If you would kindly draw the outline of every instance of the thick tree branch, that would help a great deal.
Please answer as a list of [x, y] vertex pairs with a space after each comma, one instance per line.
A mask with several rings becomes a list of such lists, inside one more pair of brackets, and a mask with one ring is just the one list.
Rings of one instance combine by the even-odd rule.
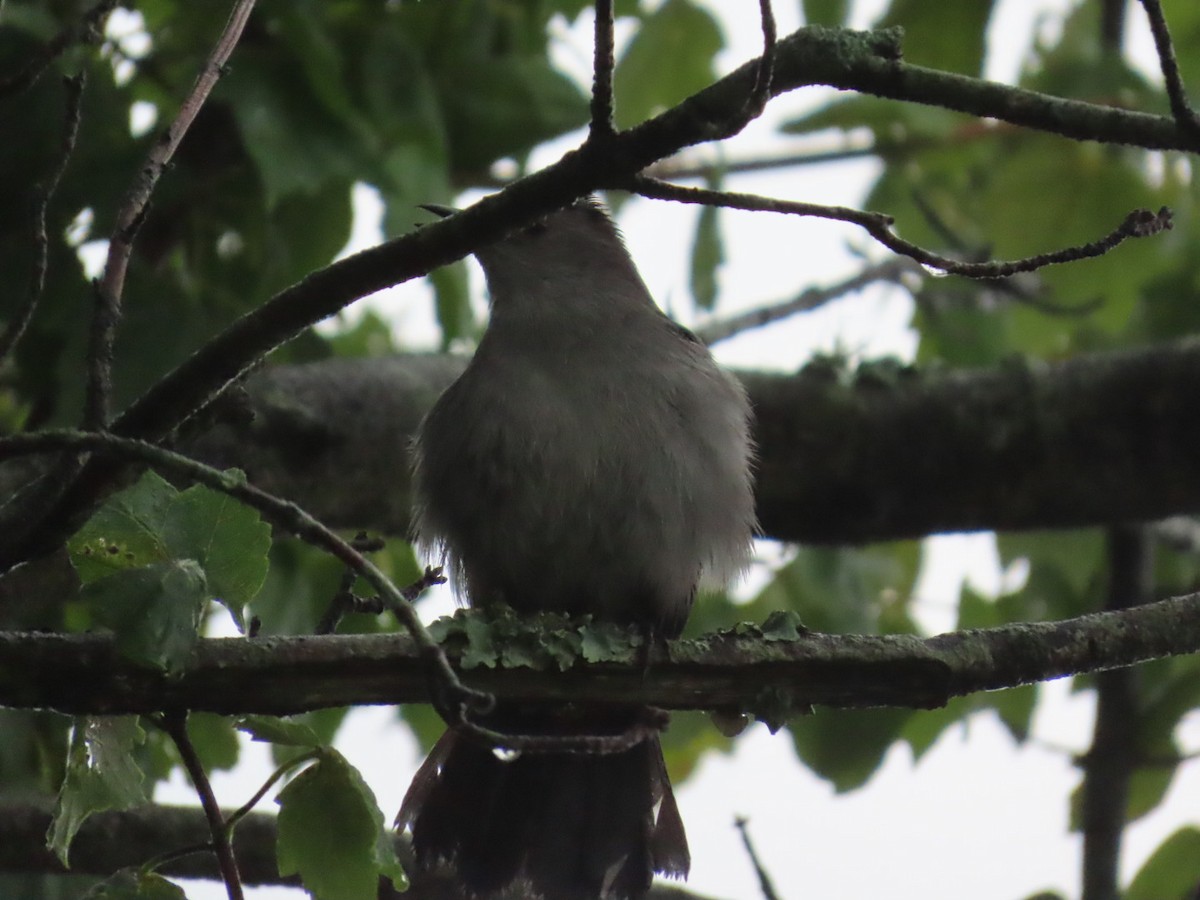
[[[274, 347], [362, 296], [432, 271], [519, 226], [597, 188], [621, 184], [648, 165], [683, 148], [732, 134], [764, 68], [756, 59], [676, 107], [635, 128], [597, 144], [587, 145], [458, 215], [333, 264], [285, 290], [225, 330], [157, 384], [113, 422], [115, 433], [156, 441], [191, 416]], [[944, 107], [1072, 137], [1164, 149], [1196, 149], [1200, 142], [1172, 119], [1067, 100], [901, 63], [898, 31], [862, 33], [811, 27], [799, 31], [776, 44], [770, 86], [772, 96], [809, 85], [821, 84]], [[0, 551], [0, 570], [57, 546], [112, 485], [115, 472], [112, 462], [94, 460], [57, 502], [48, 504], [42, 519], [31, 523], [25, 494], [0, 509], [0, 533], [8, 538]]]
[[[952, 697], [1135, 664], [1160, 657], [1200, 651], [1200, 594], [1192, 594], [1131, 609], [1099, 613], [1059, 622], [1026, 624], [944, 634], [937, 637], [834, 635], [773, 629], [765, 636], [754, 627], [651, 649], [648, 663], [582, 662], [552, 673], [529, 668], [476, 668], [460, 670], [464, 683], [507, 699], [571, 703], [636, 703], [671, 709], [718, 709], [752, 712], [774, 722], [814, 704], [838, 707], [938, 707]], [[286, 714], [332, 706], [428, 702], [429, 682], [425, 663], [408, 636], [392, 635], [200, 640], [182, 673], [170, 676], [123, 661], [107, 636], [0, 632], [0, 707], [51, 709], [74, 714], [154, 713], [170, 708], [231, 714]], [[457, 662], [463, 649], [453, 640], [447, 654]]]
[[[924, 371], [882, 362], [849, 372], [819, 362], [792, 376], [742, 372], [756, 412], [758, 510], [766, 536], [787, 541], [854, 543], [964, 530], [1076, 527], [1122, 521], [1153, 520], [1200, 510], [1200, 476], [1191, 449], [1200, 445], [1200, 339], [1083, 357], [1053, 364], [1013, 361], [997, 367], [956, 372]], [[190, 449], [221, 467], [239, 466], [248, 472], [251, 482], [295, 501], [332, 526], [406, 535], [410, 506], [407, 448], [420, 417], [465, 363], [442, 355], [342, 361], [265, 370], [247, 383], [253, 422], [219, 427]]]

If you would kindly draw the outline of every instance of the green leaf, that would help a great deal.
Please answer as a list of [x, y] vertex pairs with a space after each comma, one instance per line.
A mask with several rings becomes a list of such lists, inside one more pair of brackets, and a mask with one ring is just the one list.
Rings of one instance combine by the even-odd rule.
[[232, 769], [238, 761], [240, 753], [240, 744], [234, 724], [228, 717], [206, 712], [194, 712], [188, 715], [187, 730], [196, 751], [207, 771]]
[[723, 244], [719, 224], [719, 207], [706, 205], [701, 208], [692, 249], [690, 283], [693, 300], [699, 308], [710, 311], [715, 307], [718, 291], [717, 272], [725, 260]]
[[146, 739], [135, 716], [77, 718], [72, 736], [65, 777], [59, 793], [46, 845], [66, 866], [71, 842], [84, 821], [94, 812], [126, 808], [148, 801], [143, 786], [143, 774], [134, 761], [133, 750]]
[[68, 543], [69, 554], [82, 582], [86, 584], [114, 573], [164, 561], [170, 557], [162, 533], [177, 491], [156, 473], [148, 471], [136, 484], [110, 498]]
[[388, 877], [402, 890], [407, 883], [394, 851], [392, 831], [387, 828], [374, 796], [357, 771], [336, 751], [326, 750], [315, 765], [305, 769], [279, 793], [277, 852], [279, 872], [284, 875], [299, 875], [306, 889], [318, 900], [375, 900], [379, 876]]
[[253, 160], [266, 191], [267, 209], [272, 209], [284, 198], [293, 194], [314, 194], [332, 179], [348, 185], [362, 169], [361, 150], [368, 145], [366, 134], [360, 129], [347, 127], [347, 117], [335, 114], [313, 96], [309, 83], [294, 76], [296, 57], [278, 41], [242, 46], [237, 56], [236, 77], [223, 80], [214, 94], [233, 109], [246, 150]]
[[344, 328], [329, 337], [329, 343], [335, 356], [351, 358], [376, 358], [395, 354], [399, 348], [395, 345], [390, 324], [374, 311], [369, 310], [352, 326]]
[[446, 350], [453, 341], [470, 335], [474, 327], [474, 318], [471, 309], [467, 275], [465, 264], [460, 261], [451, 265], [441, 267], [433, 272], [428, 277], [435, 290], [437, 318], [442, 331], [442, 349]]
[[614, 100], [616, 125], [622, 129], [629, 128], [672, 106], [711, 83], [715, 78], [714, 59], [725, 44], [719, 25], [711, 13], [689, 0], [666, 0], [657, 10], [645, 19], [617, 63], [614, 75]]
[[904, 610], [918, 571], [921, 550], [918, 542], [899, 542], [865, 548], [839, 549], [820, 547], [800, 547], [791, 561], [777, 572], [775, 577], [752, 603], [742, 609], [743, 618], [759, 619], [776, 610], [792, 610], [798, 613], [804, 625], [816, 631], [835, 633], [875, 633], [912, 630]]
[[[143, 633], [151, 626], [164, 626], [162, 621], [139, 623], [136, 617], [167, 596], [192, 599], [195, 591], [202, 592], [201, 602], [211, 598], [226, 606], [240, 629], [244, 629], [243, 608], [260, 589], [267, 575], [271, 530], [256, 512], [219, 492], [197, 484], [181, 493], [154, 472], [148, 472], [132, 487], [113, 496], [69, 542], [70, 557], [84, 583], [83, 598], [95, 604], [102, 622], [120, 633], [123, 622]], [[176, 605], [173, 609], [154, 612], [173, 619], [164, 633], [178, 637], [175, 626], [186, 625], [190, 615], [188, 607]], [[225, 476], [244, 481], [244, 474], [232, 469]], [[119, 595], [126, 590], [134, 592], [123, 598]], [[138, 646], [136, 638], [127, 647]]]
[[451, 171], [483, 172], [498, 159], [521, 156], [538, 144], [586, 124], [588, 117], [588, 100], [574, 81], [555, 69], [543, 55], [509, 54], [489, 57], [486, 50], [464, 46], [449, 48], [439, 65], [438, 86], [448, 134]]
[[830, 27], [837, 27], [846, 24], [849, 11], [849, 0], [801, 0], [801, 4], [805, 23], [809, 25], [822, 25]]
[[1197, 885], [1197, 861], [1200, 857], [1200, 829], [1193, 826], [1186, 826], [1176, 831], [1159, 846], [1134, 877], [1125, 894], [1126, 900], [1184, 900], [1193, 896]]
[[243, 609], [259, 591], [267, 576], [271, 529], [254, 510], [223, 494], [197, 484], [178, 495], [170, 506], [170, 514], [164, 526], [164, 539], [172, 556], [179, 559], [195, 559], [203, 570], [214, 598], [227, 608], [241, 631], [245, 631]]
[[987, 26], [994, 3], [989, 0], [977, 0], [967, 3], [930, 4], [921, 0], [893, 0], [888, 12], [878, 24], [881, 28], [900, 24], [905, 29], [904, 54], [906, 62], [967, 75], [982, 74]]
[[114, 631], [119, 652], [127, 658], [141, 664], [169, 671], [180, 669], [198, 638], [202, 612], [209, 595], [203, 570], [195, 560], [171, 560], [108, 576], [84, 586], [80, 597], [89, 607], [94, 621]]
[[855, 789], [866, 783], [878, 768], [891, 745], [898, 739], [913, 712], [899, 709], [837, 710], [819, 708], [811, 715], [789, 721], [788, 726], [797, 755], [814, 773], [829, 781], [839, 793]]
[[133, 867], [121, 870], [102, 882], [93, 886], [84, 896], [82, 900], [188, 900], [182, 888], [153, 872], [143, 872]]
[[297, 747], [314, 748], [321, 746], [323, 742], [311, 727], [304, 723], [278, 717], [254, 715], [237, 718], [235, 725], [237, 729], [249, 734], [256, 741]]

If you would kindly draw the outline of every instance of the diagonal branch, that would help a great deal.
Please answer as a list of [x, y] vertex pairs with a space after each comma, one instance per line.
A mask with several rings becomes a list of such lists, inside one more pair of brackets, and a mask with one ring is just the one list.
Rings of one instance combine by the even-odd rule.
[[113, 346], [121, 314], [121, 300], [134, 239], [146, 213], [153, 192], [159, 179], [224, 70], [255, 4], [255, 0], [237, 0], [222, 33], [173, 122], [155, 143], [122, 201], [109, 242], [107, 258], [102, 276], [95, 285], [96, 303], [89, 343], [89, 374], [84, 416], [85, 427], [96, 429], [104, 428], [108, 422]]
[[897, 257], [867, 267], [852, 277], [828, 287], [813, 287], [788, 300], [759, 307], [721, 319], [710, 321], [691, 330], [705, 344], [712, 345], [740, 334], [778, 322], [797, 314], [813, 310], [842, 297], [859, 291], [876, 282], [899, 283], [905, 274], [924, 275], [924, 270], [917, 264], [904, 257]]
[[1190, 104], [1178, 65], [1173, 43], [1160, 0], [1140, 0], [1146, 13], [1155, 44], [1172, 112], [1180, 128], [1200, 136], [1200, 116]]
[[74, 150], [81, 120], [82, 97], [87, 77], [82, 73], [63, 79], [66, 90], [66, 111], [64, 133], [60, 147], [58, 163], [45, 182], [36, 189], [37, 198], [33, 229], [34, 247], [34, 262], [28, 290], [24, 301], [0, 334], [0, 361], [7, 357], [20, 339], [32, 320], [44, 290], [47, 272], [49, 240], [46, 231], [47, 212]]

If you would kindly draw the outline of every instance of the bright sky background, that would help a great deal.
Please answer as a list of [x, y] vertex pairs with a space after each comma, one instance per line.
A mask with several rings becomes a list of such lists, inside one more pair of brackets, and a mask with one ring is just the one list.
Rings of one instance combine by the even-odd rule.
[[[690, 889], [728, 900], [761, 896], [732, 820], [745, 815], [759, 855], [783, 898], [921, 897], [1017, 900], [1043, 888], [1077, 896], [1081, 842], [1067, 832], [1067, 796], [1079, 780], [1070, 756], [1084, 751], [1090, 740], [1092, 697], [1071, 695], [1065, 682], [1045, 684], [1031, 741], [1018, 748], [990, 713], [946, 734], [915, 768], [906, 747], [895, 747], [867, 788], [841, 797], [796, 762], [788, 737], [754, 725], [731, 756], [710, 755], [677, 794], [691, 843], [693, 866]], [[721, 272], [721, 315], [790, 295], [797, 284], [828, 285], [856, 273], [863, 264], [849, 249], [884, 258], [859, 229], [837, 223], [725, 211], [723, 223], [728, 263]], [[890, 354], [911, 358], [916, 336], [907, 328], [912, 303], [898, 290], [879, 288], [720, 345], [715, 352], [724, 365], [792, 370], [817, 351], [840, 351], [864, 358]], [[690, 323], [686, 274], [696, 209], [641, 199], [628, 204], [619, 218], [628, 243], [651, 290], [663, 305]], [[1002, 582], [991, 534], [941, 536], [930, 541], [914, 612], [930, 632], [952, 627], [961, 579], [988, 593], [997, 593]], [[386, 816], [393, 815], [419, 761], [414, 741], [387, 707], [352, 712], [338, 743], [375, 791]], [[868, 160], [739, 177], [730, 188], [813, 202], [850, 205], [860, 202], [877, 168]], [[1184, 766], [1164, 806], [1128, 830], [1123, 870], [1128, 878], [1163, 838], [1196, 814], [1200, 770]], [[1066, 1], [1002, 0], [993, 19], [988, 78], [1011, 82], [1040, 13], [1065, 7]], [[432, 346], [437, 336], [424, 286], [406, 285], [358, 304], [383, 311], [407, 346]], [[726, 146], [731, 158], [784, 151], [773, 125], [826, 100], [827, 90], [808, 89], [774, 102], [764, 118]], [[707, 0], [733, 32], [719, 68], [725, 72], [760, 52], [755, 3]], [[265, 747], [248, 745], [236, 774], [218, 774], [213, 782], [222, 804], [236, 807], [271, 769]], [[349, 251], [379, 242], [379, 202], [369, 188], [356, 193], [356, 227]], [[590, 25], [583, 21], [563, 55], [563, 65], [588, 79]], [[1129, 41], [1154, 78], [1152, 43], [1137, 4], [1129, 5]], [[162, 802], [194, 803], [194, 793], [179, 776], [155, 795]], [[799, 26], [797, 2], [776, 3], [781, 36]], [[195, 900], [225, 897], [216, 883], [190, 882], [186, 891]], [[545, 165], [579, 142], [578, 135], [538, 152], [536, 164]], [[856, 26], [865, 28], [885, 3], [856, 3]], [[1200, 749], [1200, 722], [1192, 717], [1183, 746]], [[297, 897], [296, 890], [250, 889], [253, 898]], [[428, 616], [447, 611], [451, 601], [444, 596], [421, 607]], [[763, 545], [764, 568], [781, 561], [780, 548]], [[794, 259], [804, 272], [788, 271], [780, 261]], [[750, 576], [761, 584], [764, 570]]]

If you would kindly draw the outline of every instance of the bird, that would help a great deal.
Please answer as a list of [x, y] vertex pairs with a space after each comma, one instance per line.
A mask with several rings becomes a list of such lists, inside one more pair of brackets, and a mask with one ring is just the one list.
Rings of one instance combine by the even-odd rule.
[[[750, 403], [740, 383], [716, 364], [706, 346], [656, 306], [611, 216], [597, 199], [588, 195], [474, 252], [486, 278], [490, 309], [488, 323], [471, 361], [425, 416], [414, 441], [414, 534], [422, 551], [443, 561], [459, 594], [474, 608], [508, 607], [520, 614], [553, 612], [634, 627], [653, 641], [679, 637], [700, 585], [724, 586], [748, 566], [755, 529]], [[505, 891], [548, 900], [631, 900], [645, 895], [655, 873], [685, 879], [691, 864], [687, 841], [656, 734], [618, 752], [509, 752], [451, 725], [418, 769], [395, 822], [409, 833], [418, 867], [449, 869], [468, 897], [493, 897]], [[619, 736], [645, 719], [645, 709], [620, 705], [600, 710], [501, 701], [485, 721], [491, 729], [511, 734]], [[440, 217], [454, 214], [450, 207], [426, 206]]]

